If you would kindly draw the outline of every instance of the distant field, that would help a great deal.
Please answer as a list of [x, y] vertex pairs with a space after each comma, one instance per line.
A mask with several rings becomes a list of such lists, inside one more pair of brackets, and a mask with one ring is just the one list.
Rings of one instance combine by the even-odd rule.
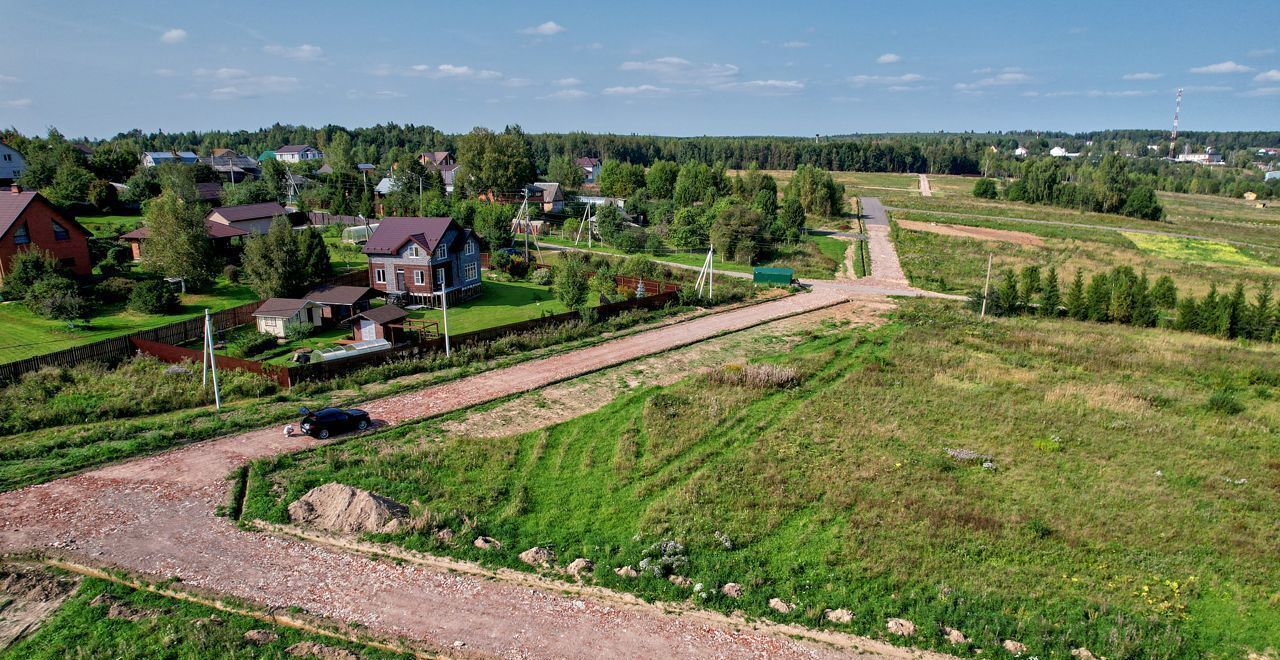
[[1011, 222], [974, 218], [965, 218], [912, 211], [894, 211], [892, 218], [1020, 231], [1043, 237], [1046, 243], [1039, 247], [950, 236], [895, 228], [893, 234], [903, 268], [913, 285], [944, 292], [965, 294], [982, 287], [988, 255], [994, 255], [994, 267], [1019, 269], [1024, 265], [1056, 266], [1064, 283], [1079, 267], [1088, 274], [1122, 265], [1147, 272], [1150, 277], [1172, 276], [1182, 292], [1202, 294], [1214, 283], [1222, 290], [1241, 280], [1252, 288], [1267, 280], [1280, 280], [1280, 266], [1274, 264], [1280, 256], [1273, 251], [1241, 250], [1228, 244], [1160, 237], [1144, 234], [1097, 229]]
[[[908, 301], [895, 322], [876, 330], [840, 332], [766, 360], [799, 374], [792, 387], [745, 386], [696, 374], [673, 386], [640, 388], [583, 417], [542, 430], [500, 438], [471, 438], [446, 432], [448, 419], [431, 421], [255, 464], [245, 517], [283, 521], [287, 504], [314, 486], [337, 480], [431, 511], [432, 524], [465, 530], [445, 546], [427, 528], [376, 537], [406, 547], [523, 569], [515, 554], [534, 545], [551, 547], [561, 558], [590, 557], [597, 583], [657, 600], [682, 602], [691, 592], [660, 577], [619, 578], [613, 568], [638, 564], [651, 544], [667, 539], [683, 543], [688, 563], [675, 571], [704, 586], [703, 606], [784, 621], [883, 636], [886, 617], [904, 617], [919, 627], [910, 644], [967, 654], [1014, 639], [1028, 645], [1028, 657], [1067, 657], [1080, 646], [1102, 657], [1242, 657], [1250, 650], [1280, 647], [1280, 614], [1274, 606], [1280, 566], [1274, 559], [1280, 443], [1280, 392], [1273, 372], [1280, 349], [1167, 331], [1027, 318], [985, 323], [940, 302]], [[1206, 402], [1224, 390], [1244, 409], [1236, 415], [1213, 412]], [[944, 625], [962, 630], [972, 647], [949, 647], [939, 629]], [[839, 627], [823, 620], [825, 609], [849, 608], [854, 623]], [[948, 456], [957, 447], [990, 457], [990, 468]], [[500, 551], [478, 551], [469, 541], [480, 533], [503, 541]], [[717, 588], [730, 580], [745, 586], [742, 599], [728, 599]], [[774, 597], [799, 606], [781, 615], [765, 604]]]

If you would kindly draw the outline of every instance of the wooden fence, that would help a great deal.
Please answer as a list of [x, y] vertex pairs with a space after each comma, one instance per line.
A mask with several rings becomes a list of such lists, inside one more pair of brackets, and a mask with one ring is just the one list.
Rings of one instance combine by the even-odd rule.
[[[51, 366], [68, 366], [83, 362], [98, 362], [114, 365], [132, 356], [137, 351], [131, 340], [135, 339], [163, 344], [177, 345], [196, 340], [203, 336], [203, 315], [189, 319], [96, 342], [0, 365], [0, 384], [16, 380], [25, 373]], [[211, 320], [215, 333], [254, 322], [252, 314], [262, 302], [257, 301], [211, 313]], [[328, 283], [337, 286], [368, 286], [368, 271], [364, 269], [341, 274], [330, 279]]]
[[[416, 358], [444, 351], [444, 337], [437, 337], [425, 341], [336, 361], [289, 366], [287, 370], [290, 384], [327, 379], [365, 367], [399, 360]], [[510, 335], [528, 332], [582, 319], [578, 312], [567, 312], [450, 336], [450, 346], [454, 348], [498, 339]], [[676, 300], [677, 292], [672, 291], [664, 293], [602, 305], [591, 309], [597, 319], [606, 319], [626, 311], [637, 309], [657, 309], [665, 306]]]
[[[132, 337], [128, 340], [136, 350], [169, 363], [191, 362], [202, 361], [202, 351]], [[288, 387], [290, 382], [287, 368], [258, 362], [225, 356], [216, 356], [217, 367], [222, 370], [230, 369], [248, 371], [266, 376], [284, 387]]]

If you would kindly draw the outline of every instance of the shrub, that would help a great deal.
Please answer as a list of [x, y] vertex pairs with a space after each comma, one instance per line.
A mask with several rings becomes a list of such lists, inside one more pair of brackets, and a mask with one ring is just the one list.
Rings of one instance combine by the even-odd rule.
[[297, 341], [305, 338], [311, 335], [314, 330], [314, 326], [307, 322], [288, 321], [285, 326], [285, 336], [288, 341]]
[[531, 283], [543, 286], [549, 286], [552, 284], [554, 277], [552, 270], [548, 268], [540, 268], [533, 271], [529, 278]]
[[980, 178], [975, 182], [973, 190], [973, 195], [978, 198], [989, 199], [995, 199], [998, 193], [996, 184], [994, 180], [987, 178]]
[[502, 251], [498, 251], [493, 253], [490, 260], [490, 269], [506, 272], [509, 267], [512, 257], [508, 252]]
[[127, 308], [131, 311], [148, 314], [166, 314], [174, 312], [178, 306], [177, 296], [170, 285], [166, 282], [161, 280], [146, 280], [135, 285], [128, 298]]
[[84, 317], [88, 306], [79, 294], [77, 285], [69, 279], [57, 274], [48, 274], [33, 284], [26, 292], [24, 303], [33, 313], [44, 318], [69, 321]]
[[511, 258], [505, 270], [509, 274], [514, 278], [518, 279], [522, 279], [528, 274], [530, 267], [529, 261], [521, 257], [517, 256]]
[[248, 331], [237, 334], [227, 343], [227, 354], [233, 357], [246, 358], [257, 355], [277, 345], [278, 338], [272, 334], [254, 331]]
[[1244, 405], [1237, 400], [1232, 392], [1223, 388], [1214, 392], [1210, 397], [1206, 405], [1207, 409], [1213, 412], [1228, 415], [1237, 415], [1245, 410]]
[[233, 264], [227, 264], [223, 270], [223, 276], [229, 283], [236, 284], [240, 283], [240, 268]]
[[125, 277], [117, 277], [108, 278], [100, 283], [95, 287], [94, 291], [100, 301], [105, 302], [124, 302], [128, 300], [136, 285], [135, 281]]

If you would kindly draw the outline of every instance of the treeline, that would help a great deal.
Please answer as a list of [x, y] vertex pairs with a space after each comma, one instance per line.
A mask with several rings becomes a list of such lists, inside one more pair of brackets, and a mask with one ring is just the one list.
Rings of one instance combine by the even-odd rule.
[[1236, 283], [1230, 294], [1221, 294], [1215, 283], [1201, 299], [1191, 295], [1180, 297], [1172, 279], [1165, 275], [1151, 282], [1145, 272], [1138, 274], [1128, 265], [1093, 274], [1088, 280], [1080, 268], [1066, 289], [1062, 288], [1055, 267], [1044, 270], [1031, 264], [1018, 272], [1008, 268], [1001, 271], [997, 282], [985, 296], [982, 290], [971, 292], [968, 307], [975, 312], [983, 310], [997, 316], [1034, 314], [1047, 317], [1066, 317], [1078, 320], [1149, 327], [1163, 327], [1232, 339], [1280, 342], [1280, 302], [1275, 300], [1271, 281], [1264, 282], [1250, 300], [1243, 283]]
[[1161, 220], [1165, 214], [1150, 184], [1132, 172], [1128, 160], [1113, 154], [1105, 157], [1097, 164], [1081, 159], [1073, 160], [1049, 157], [1028, 159], [1019, 178], [1009, 181], [999, 190], [991, 179], [979, 179], [974, 185], [974, 196], [986, 198], [1002, 197], [1011, 201], [1050, 205], [1104, 213], [1114, 213], [1150, 220]]

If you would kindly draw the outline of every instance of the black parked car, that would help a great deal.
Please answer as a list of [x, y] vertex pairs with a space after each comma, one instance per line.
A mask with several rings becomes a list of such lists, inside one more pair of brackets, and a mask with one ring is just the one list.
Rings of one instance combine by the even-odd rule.
[[303, 407], [301, 411], [304, 416], [300, 424], [302, 432], [320, 439], [328, 439], [332, 434], [355, 430], [362, 431], [368, 429], [372, 423], [367, 412], [357, 409], [324, 408], [313, 412]]

